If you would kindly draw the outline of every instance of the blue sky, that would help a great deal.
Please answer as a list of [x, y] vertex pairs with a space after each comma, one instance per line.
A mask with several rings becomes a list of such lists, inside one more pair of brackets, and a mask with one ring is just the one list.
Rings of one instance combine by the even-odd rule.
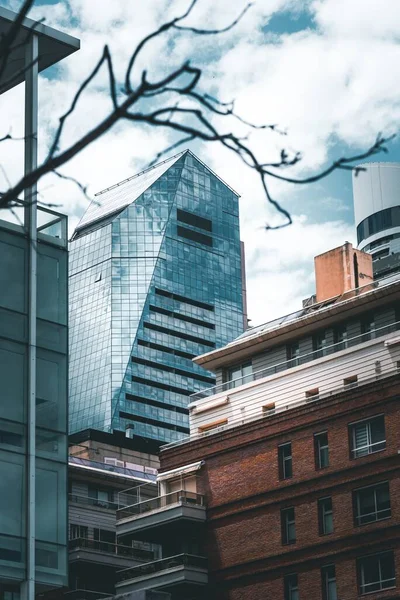
[[[236, 29], [220, 38], [204, 38], [198, 45], [192, 36], [185, 35], [161, 40], [148, 49], [140, 66], [148, 68], [152, 77], [167, 72], [171, 65], [189, 58], [203, 69], [203, 88], [225, 100], [235, 98], [237, 110], [247, 119], [259, 123], [276, 123], [288, 132], [286, 137], [254, 133], [251, 138], [252, 147], [264, 160], [274, 159], [282, 147], [301, 151], [304, 159], [289, 175], [300, 177], [316, 172], [339, 156], [356, 154], [370, 147], [379, 131], [386, 135], [397, 133], [400, 120], [400, 2], [368, 0], [257, 0]], [[313, 256], [347, 241], [355, 240], [352, 204], [351, 173], [342, 171], [310, 186], [272, 185], [273, 194], [294, 216], [294, 225], [286, 230], [265, 233], [263, 224], [277, 219], [265, 200], [256, 175], [241, 165], [235, 157], [217, 146], [194, 143], [190, 147], [241, 195], [242, 236], [246, 244], [249, 305], [254, 324], [298, 308], [303, 297], [313, 293]], [[144, 33], [159, 25], [167, 14], [183, 10], [189, 0], [104, 1], [86, 0], [37, 0], [31, 15], [80, 38], [82, 50], [42, 76], [40, 91], [40, 151], [43, 156], [50, 142], [60, 113], [67, 108], [79, 84], [96, 62], [105, 43], [110, 44], [120, 81], [134, 45]], [[148, 164], [158, 151], [174, 140], [167, 132], [132, 127], [124, 122], [64, 167], [64, 172], [87, 184], [91, 194], [140, 170]], [[86, 93], [69, 124], [62, 142], [66, 146], [105, 116], [109, 108], [104, 79], [100, 76]], [[86, 208], [88, 202], [72, 184], [49, 177], [41, 183], [42, 199], [54, 202], [54, 197], [69, 215], [72, 230]], [[245, 4], [246, 0], [200, 0], [190, 23], [219, 28], [234, 18]], [[16, 135], [21, 123], [21, 89], [4, 94], [0, 101], [1, 114], [8, 114]], [[0, 147], [0, 161], [11, 181], [18, 179], [22, 153], [16, 144]], [[400, 138], [388, 145], [389, 153], [373, 157], [374, 161], [400, 161]], [[0, 0], [0, 5], [17, 9], [21, 0]]]

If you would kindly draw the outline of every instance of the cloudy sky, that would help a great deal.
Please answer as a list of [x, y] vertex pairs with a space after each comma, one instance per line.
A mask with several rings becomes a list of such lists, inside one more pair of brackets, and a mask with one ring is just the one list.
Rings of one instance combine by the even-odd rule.
[[[397, 132], [400, 121], [400, 2], [396, 0], [256, 0], [237, 27], [224, 35], [198, 38], [190, 33], [161, 37], [143, 54], [136, 77], [142, 68], [147, 68], [149, 78], [155, 78], [188, 59], [203, 70], [201, 89], [226, 100], [236, 99], [236, 112], [255, 123], [275, 123], [288, 133], [284, 137], [267, 131], [252, 134], [248, 143], [264, 161], [275, 160], [282, 148], [301, 152], [304, 160], [290, 172], [290, 176], [308, 176], [339, 156], [356, 154], [371, 146], [378, 132], [388, 135]], [[242, 237], [246, 243], [249, 314], [254, 325], [299, 308], [302, 299], [314, 292], [313, 256], [347, 241], [355, 242], [355, 234], [350, 173], [342, 171], [314, 185], [300, 186], [281, 184], [272, 186], [273, 195], [292, 213], [294, 224], [286, 229], [266, 232], [263, 224], [280, 221], [268, 205], [256, 174], [241, 164], [237, 157], [215, 144], [194, 143], [189, 147], [240, 194]], [[160, 25], [166, 17], [181, 13], [188, 0], [37, 0], [30, 15], [80, 38], [81, 50], [56, 67], [42, 73], [40, 84], [40, 156], [44, 157], [59, 117], [68, 106], [79, 84], [88, 74], [98, 59], [105, 44], [110, 45], [118, 80], [122, 82], [129, 57], [142, 36]], [[169, 131], [121, 123], [62, 168], [62, 172], [76, 178], [88, 187], [89, 196], [145, 168], [156, 154], [175, 140]], [[100, 74], [83, 96], [63, 136], [62, 147], [66, 147], [103, 118], [111, 108], [104, 74]], [[71, 232], [87, 206], [87, 201], [74, 184], [49, 176], [40, 183], [42, 201], [60, 204], [69, 217]], [[231, 21], [246, 4], [245, 0], [200, 0], [187, 23], [205, 28], [222, 27]], [[23, 110], [21, 85], [0, 98], [0, 138], [11, 130], [14, 136], [22, 136]], [[23, 170], [21, 142], [11, 141], [0, 144], [0, 188], [17, 181]], [[389, 152], [372, 160], [400, 161], [400, 140], [388, 145]], [[17, 10], [22, 2], [15, 0], [0, 0], [0, 5]], [[230, 122], [221, 128], [238, 126]]]

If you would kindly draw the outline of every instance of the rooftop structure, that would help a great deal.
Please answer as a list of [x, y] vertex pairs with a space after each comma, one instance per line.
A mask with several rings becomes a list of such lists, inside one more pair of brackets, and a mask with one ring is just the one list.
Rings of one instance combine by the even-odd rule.
[[356, 174], [353, 170], [353, 186], [355, 221], [357, 229], [357, 235], [358, 247], [362, 250], [371, 254], [373, 259], [374, 278], [377, 280], [387, 276], [398, 277], [400, 272], [400, 163], [367, 163], [359, 165], [362, 169]]

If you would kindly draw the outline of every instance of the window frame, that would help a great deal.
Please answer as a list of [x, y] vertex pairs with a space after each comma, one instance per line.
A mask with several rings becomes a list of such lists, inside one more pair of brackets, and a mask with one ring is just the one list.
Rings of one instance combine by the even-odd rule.
[[[322, 431], [314, 434], [314, 450], [315, 464], [316, 470], [324, 469], [330, 466], [329, 453], [329, 444], [328, 431]], [[321, 451], [325, 449], [327, 450], [327, 464], [322, 465], [321, 456]], [[324, 435], [326, 436], [326, 445], [320, 445], [320, 437]]]
[[334, 348], [335, 352], [338, 351], [344, 350], [348, 348], [348, 336], [347, 325], [346, 323], [340, 324], [334, 328]]
[[[281, 509], [280, 513], [281, 519], [281, 537], [282, 545], [290, 545], [295, 544], [297, 540], [296, 533], [295, 508], [294, 505], [290, 507], [286, 507]], [[291, 530], [294, 535], [292, 538], [290, 535]]]
[[[297, 573], [292, 573], [284, 576], [284, 600], [298, 600], [299, 596], [298, 576]], [[297, 595], [293, 596], [293, 591]]]
[[[367, 555], [357, 558], [358, 594], [363, 595], [379, 592], [396, 587], [396, 573], [394, 555], [393, 549], [388, 551]], [[365, 583], [365, 577], [363, 561], [364, 561], [373, 557], [377, 557], [378, 561], [378, 570], [380, 574], [380, 579], [374, 582]], [[391, 565], [393, 568], [393, 577], [386, 579], [382, 579], [382, 573], [381, 560], [383, 556], [391, 555]], [[380, 585], [378, 588], [365, 591], [365, 587]], [[389, 582], [390, 580], [394, 583], [385, 587], [382, 587], [382, 582]]]
[[[279, 479], [283, 481], [284, 480], [291, 479], [293, 476], [293, 463], [292, 446], [292, 442], [285, 442], [285, 443], [278, 445], [278, 459], [279, 475]], [[286, 456], [284, 454], [284, 448], [289, 447], [290, 451], [290, 455]], [[291, 464], [290, 465], [290, 474], [287, 474], [287, 463]]]
[[[225, 380], [225, 384], [227, 384], [228, 389], [232, 389], [253, 381], [253, 369], [252, 360], [232, 366], [226, 369], [224, 374]], [[240, 370], [240, 375], [234, 379], [232, 377], [232, 372]], [[250, 367], [251, 371], [246, 374], [243, 373], [243, 369]]]
[[[350, 447], [350, 459], [354, 460], [360, 458], [386, 450], [386, 435], [385, 414], [379, 414], [354, 422], [348, 424]], [[377, 442], [372, 442], [372, 434], [371, 427], [368, 428], [367, 433], [367, 437], [369, 438], [369, 442], [366, 446], [356, 447], [356, 427], [364, 423], [369, 424], [378, 419], [383, 419], [383, 427], [385, 435], [385, 439]], [[373, 450], [370, 448], [384, 444], [384, 446]], [[356, 454], [365, 449], [368, 451], [361, 454]]]
[[[331, 535], [334, 531], [334, 524], [333, 507], [332, 496], [326, 496], [317, 500], [318, 518], [318, 528], [320, 536]], [[326, 523], [326, 518], [331, 516], [332, 530], [327, 532]], [[330, 504], [330, 508], [326, 509], [325, 505], [328, 500]]]
[[[354, 526], [359, 527], [391, 518], [392, 514], [390, 495], [390, 485], [388, 480], [379, 482], [353, 490], [352, 494], [353, 496], [353, 506]], [[374, 490], [374, 496], [375, 512], [365, 514], [361, 514], [360, 509], [360, 493], [361, 493], [367, 490]], [[383, 509], [378, 509], [377, 495], [376, 492], [378, 488], [383, 486], [387, 486], [389, 501], [389, 508]], [[377, 518], [362, 522], [362, 518], [371, 515], [375, 515]], [[378, 513], [382, 513], [384, 512], [390, 512], [385, 516], [378, 518]]]
[[[336, 573], [335, 564], [328, 564], [330, 565], [325, 565], [321, 567], [321, 576], [322, 598], [324, 600], [337, 600], [337, 594]], [[335, 597], [331, 596], [329, 588], [329, 583], [333, 582], [335, 583]], [[328, 569], [333, 569], [333, 576], [329, 574]]]
[[313, 356], [314, 359], [320, 358], [327, 355], [327, 350], [328, 346], [327, 341], [327, 330], [323, 330], [316, 333], [312, 336]]

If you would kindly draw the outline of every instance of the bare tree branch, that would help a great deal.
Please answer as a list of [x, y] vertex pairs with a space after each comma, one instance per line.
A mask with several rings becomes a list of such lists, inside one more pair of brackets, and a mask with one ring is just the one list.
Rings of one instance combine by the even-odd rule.
[[[292, 223], [291, 215], [269, 192], [269, 182], [273, 179], [295, 184], [305, 184], [318, 181], [338, 169], [353, 170], [357, 173], [363, 168], [353, 164], [388, 149], [384, 146], [393, 136], [386, 139], [380, 135], [369, 149], [355, 156], [340, 158], [318, 173], [302, 178], [295, 178], [282, 171], [299, 163], [302, 154], [282, 149], [278, 159], [268, 163], [260, 161], [248, 143], [248, 135], [240, 136], [229, 130], [225, 132], [221, 130], [221, 122], [231, 124], [231, 117], [250, 131], [257, 130], [284, 136], [285, 132], [279, 129], [276, 124], [253, 124], [236, 112], [234, 101], [224, 102], [199, 88], [203, 71], [186, 60], [179, 66], [171, 69], [159, 79], [150, 82], [146, 69], [142, 71], [139, 81], [134, 87], [131, 81], [133, 70], [141, 53], [146, 46], [168, 32], [188, 33], [197, 36], [222, 34], [231, 30], [238, 24], [252, 5], [247, 5], [233, 22], [223, 28], [209, 30], [185, 25], [184, 20], [191, 15], [199, 0], [190, 0], [188, 7], [184, 13], [164, 23], [154, 31], [144, 37], [133, 50], [126, 67], [123, 90], [118, 91], [110, 48], [105, 44], [102, 54], [92, 70], [76, 91], [69, 108], [61, 117], [46, 158], [35, 170], [25, 175], [13, 186], [0, 195], [0, 208], [12, 205], [25, 189], [36, 183], [46, 174], [53, 173], [59, 178], [72, 181], [87, 198], [87, 188], [75, 178], [62, 173], [58, 170], [121, 120], [153, 127], [160, 127], [176, 135], [178, 139], [159, 152], [151, 164], [169, 152], [187, 143], [198, 140], [210, 143], [218, 143], [235, 154], [247, 166], [256, 172], [260, 180], [267, 200], [285, 220], [281, 224], [265, 227], [269, 229], [278, 229]], [[108, 77], [108, 91], [111, 101], [110, 113], [79, 139], [60, 150], [62, 138], [69, 119], [76, 109], [84, 93], [105, 66]], [[5, 56], [0, 63], [0, 79], [19, 29], [34, 0], [25, 0], [17, 19], [7, 34], [0, 41], [0, 56]], [[13, 139], [10, 132], [0, 142]]]

